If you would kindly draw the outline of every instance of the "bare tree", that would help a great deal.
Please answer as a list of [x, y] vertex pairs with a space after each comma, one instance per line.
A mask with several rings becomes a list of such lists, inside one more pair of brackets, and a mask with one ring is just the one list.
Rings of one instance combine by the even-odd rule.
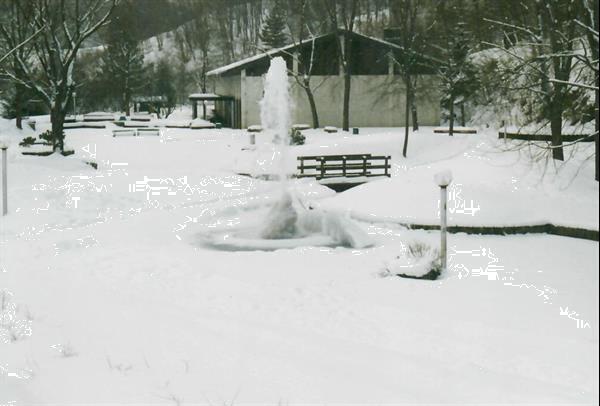
[[319, 116], [314, 95], [314, 91], [324, 83], [324, 79], [319, 83], [315, 85], [312, 81], [313, 70], [315, 65], [316, 39], [315, 34], [312, 32], [309, 20], [313, 15], [313, 11], [309, 0], [297, 0], [293, 2], [296, 8], [290, 8], [297, 18], [296, 27], [288, 22], [288, 28], [291, 34], [292, 40], [299, 51], [291, 55], [294, 60], [298, 70], [293, 69], [289, 72], [295, 80], [298, 85], [305, 91], [311, 111], [312, 123], [313, 128], [319, 128]]
[[[209, 52], [212, 39], [210, 22], [211, 20], [211, 10], [210, 3], [206, 0], [188, 0], [187, 7], [188, 12], [194, 16], [193, 20], [183, 26], [181, 31], [182, 43], [186, 53], [189, 59], [200, 62], [199, 75], [197, 79], [199, 85], [203, 92], [207, 92], [207, 73], [210, 65]], [[196, 54], [196, 50], [200, 50], [200, 55]]]
[[[32, 33], [27, 28], [24, 22], [30, 10], [27, 10], [28, 5], [18, 0], [10, 0], [4, 5], [5, 9], [3, 9], [4, 17], [1, 22], [3, 29], [11, 33], [10, 37], [14, 41], [7, 41], [4, 36], [0, 36], [5, 40], [0, 40], [0, 52], [4, 55], [0, 59], [0, 64], [5, 60], [9, 60], [10, 68], [8, 68], [22, 77], [22, 73], [18, 63], [19, 59], [27, 60], [32, 50], [31, 43], [35, 36], [41, 32], [41, 28]], [[15, 123], [17, 128], [22, 129], [22, 118], [23, 104], [27, 101], [22, 98], [25, 93], [24, 87], [20, 82], [13, 82], [14, 88], [14, 96], [13, 105], [15, 112]]]
[[[564, 116], [567, 106], [570, 88], [569, 84], [575, 61], [577, 60], [575, 48], [579, 35], [577, 22], [582, 10], [580, 2], [561, 2], [557, 0], [540, 0], [536, 4], [536, 23], [524, 26], [494, 20], [490, 21], [527, 38], [531, 51], [528, 55], [497, 45], [517, 61], [521, 70], [528, 70], [529, 83], [526, 87], [535, 94], [542, 107], [543, 116], [549, 121], [551, 132], [551, 146], [553, 158], [557, 160], [564, 160], [562, 129]], [[531, 12], [523, 9], [523, 13]]]
[[587, 38], [587, 52], [583, 55], [585, 66], [593, 72], [595, 77], [595, 132], [594, 136], [595, 146], [595, 181], [599, 180], [599, 160], [600, 156], [599, 151], [599, 69], [599, 0], [581, 0], [582, 4], [582, 21], [576, 21], [584, 31]]
[[402, 47], [402, 53], [397, 57], [393, 56], [394, 63], [399, 68], [405, 87], [405, 136], [403, 146], [403, 156], [406, 157], [408, 145], [410, 111], [413, 110], [413, 126], [417, 126], [416, 119], [416, 111], [413, 82], [413, 75], [418, 61], [417, 38], [418, 40], [417, 25], [417, 17], [419, 2], [416, 0], [397, 0], [391, 7], [392, 24], [396, 29], [397, 36], [393, 41]]
[[107, 83], [111, 83], [110, 89], [114, 94], [119, 96], [121, 110], [128, 116], [130, 109], [132, 96], [135, 91], [142, 87], [144, 70], [144, 55], [141, 45], [139, 29], [135, 13], [135, 4], [130, 0], [126, 0], [119, 3], [115, 10], [106, 30], [106, 49], [103, 55], [103, 73], [107, 79]]
[[341, 65], [344, 81], [343, 107], [342, 126], [344, 131], [349, 131], [349, 115], [351, 84], [352, 73], [351, 68], [353, 42], [352, 37], [355, 27], [356, 19], [359, 12], [359, 0], [322, 0], [325, 9], [329, 18], [331, 26], [335, 33], [339, 61]]
[[[64, 121], [75, 87], [73, 79], [73, 69], [77, 54], [84, 42], [88, 38], [106, 23], [118, 0], [31, 0], [23, 3], [19, 2], [17, 7], [23, 7], [26, 2], [31, 9], [23, 22], [32, 33], [41, 30], [33, 45], [31, 58], [25, 58], [16, 53], [15, 63], [19, 70], [4, 67], [3, 72], [16, 82], [33, 90], [50, 110], [52, 129], [53, 150], [64, 151]], [[0, 34], [8, 44], [17, 44], [20, 38], [3, 25], [0, 28]]]

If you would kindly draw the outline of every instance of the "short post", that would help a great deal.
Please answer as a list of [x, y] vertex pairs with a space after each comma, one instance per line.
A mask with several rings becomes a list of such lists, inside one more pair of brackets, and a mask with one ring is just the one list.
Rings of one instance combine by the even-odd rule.
[[8, 146], [0, 142], [0, 148], [2, 152], [2, 214], [3, 216], [7, 215], [8, 210], [7, 205], [7, 150]]
[[441, 234], [440, 257], [442, 270], [446, 270], [447, 266], [447, 188], [452, 181], [452, 174], [449, 170], [438, 173], [433, 177], [440, 188], [440, 219], [441, 223], [440, 228]]
[[250, 141], [250, 145], [255, 145], [256, 141], [256, 134], [254, 132], [250, 132], [249, 135]]
[[320, 172], [321, 176], [320, 179], [324, 179], [325, 177], [325, 159], [324, 157], [320, 157], [316, 159], [319, 159], [320, 161]]

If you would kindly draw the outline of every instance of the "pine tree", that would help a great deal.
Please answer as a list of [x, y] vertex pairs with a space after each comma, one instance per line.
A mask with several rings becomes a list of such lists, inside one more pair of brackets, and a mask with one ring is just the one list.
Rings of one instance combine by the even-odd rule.
[[280, 48], [286, 45], [287, 41], [287, 37], [284, 31], [286, 27], [286, 19], [285, 14], [280, 2], [276, 1], [275, 5], [267, 17], [261, 31], [260, 37], [264, 45], [268, 48]]

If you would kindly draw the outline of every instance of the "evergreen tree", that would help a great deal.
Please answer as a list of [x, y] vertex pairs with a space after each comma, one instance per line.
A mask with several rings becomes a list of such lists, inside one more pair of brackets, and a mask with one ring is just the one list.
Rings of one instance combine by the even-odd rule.
[[111, 84], [109, 88], [114, 97], [119, 99], [121, 110], [128, 114], [132, 96], [144, 81], [144, 56], [140, 41], [138, 21], [134, 3], [130, 0], [119, 4], [115, 11], [115, 15], [107, 28], [106, 37], [107, 46], [103, 59], [103, 73], [107, 82]]
[[286, 20], [285, 13], [279, 1], [277, 1], [266, 19], [261, 31], [260, 37], [264, 45], [268, 48], [280, 48], [286, 45], [287, 41], [287, 37], [284, 31], [286, 27]]

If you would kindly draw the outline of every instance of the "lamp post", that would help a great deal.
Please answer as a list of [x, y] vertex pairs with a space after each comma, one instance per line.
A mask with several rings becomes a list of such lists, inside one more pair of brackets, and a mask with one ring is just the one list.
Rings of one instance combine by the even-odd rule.
[[441, 234], [441, 238], [440, 255], [442, 270], [446, 270], [447, 264], [447, 191], [447, 187], [452, 183], [452, 172], [448, 170], [435, 174], [434, 179], [440, 188], [440, 218], [441, 224], [440, 228]]
[[76, 103], [76, 92], [74, 91], [72, 95], [73, 95], [73, 115], [75, 118], [77, 114]]
[[7, 215], [8, 210], [7, 209], [7, 151], [8, 145], [1, 141], [0, 142], [0, 148], [2, 152], [2, 211], [3, 216]]

